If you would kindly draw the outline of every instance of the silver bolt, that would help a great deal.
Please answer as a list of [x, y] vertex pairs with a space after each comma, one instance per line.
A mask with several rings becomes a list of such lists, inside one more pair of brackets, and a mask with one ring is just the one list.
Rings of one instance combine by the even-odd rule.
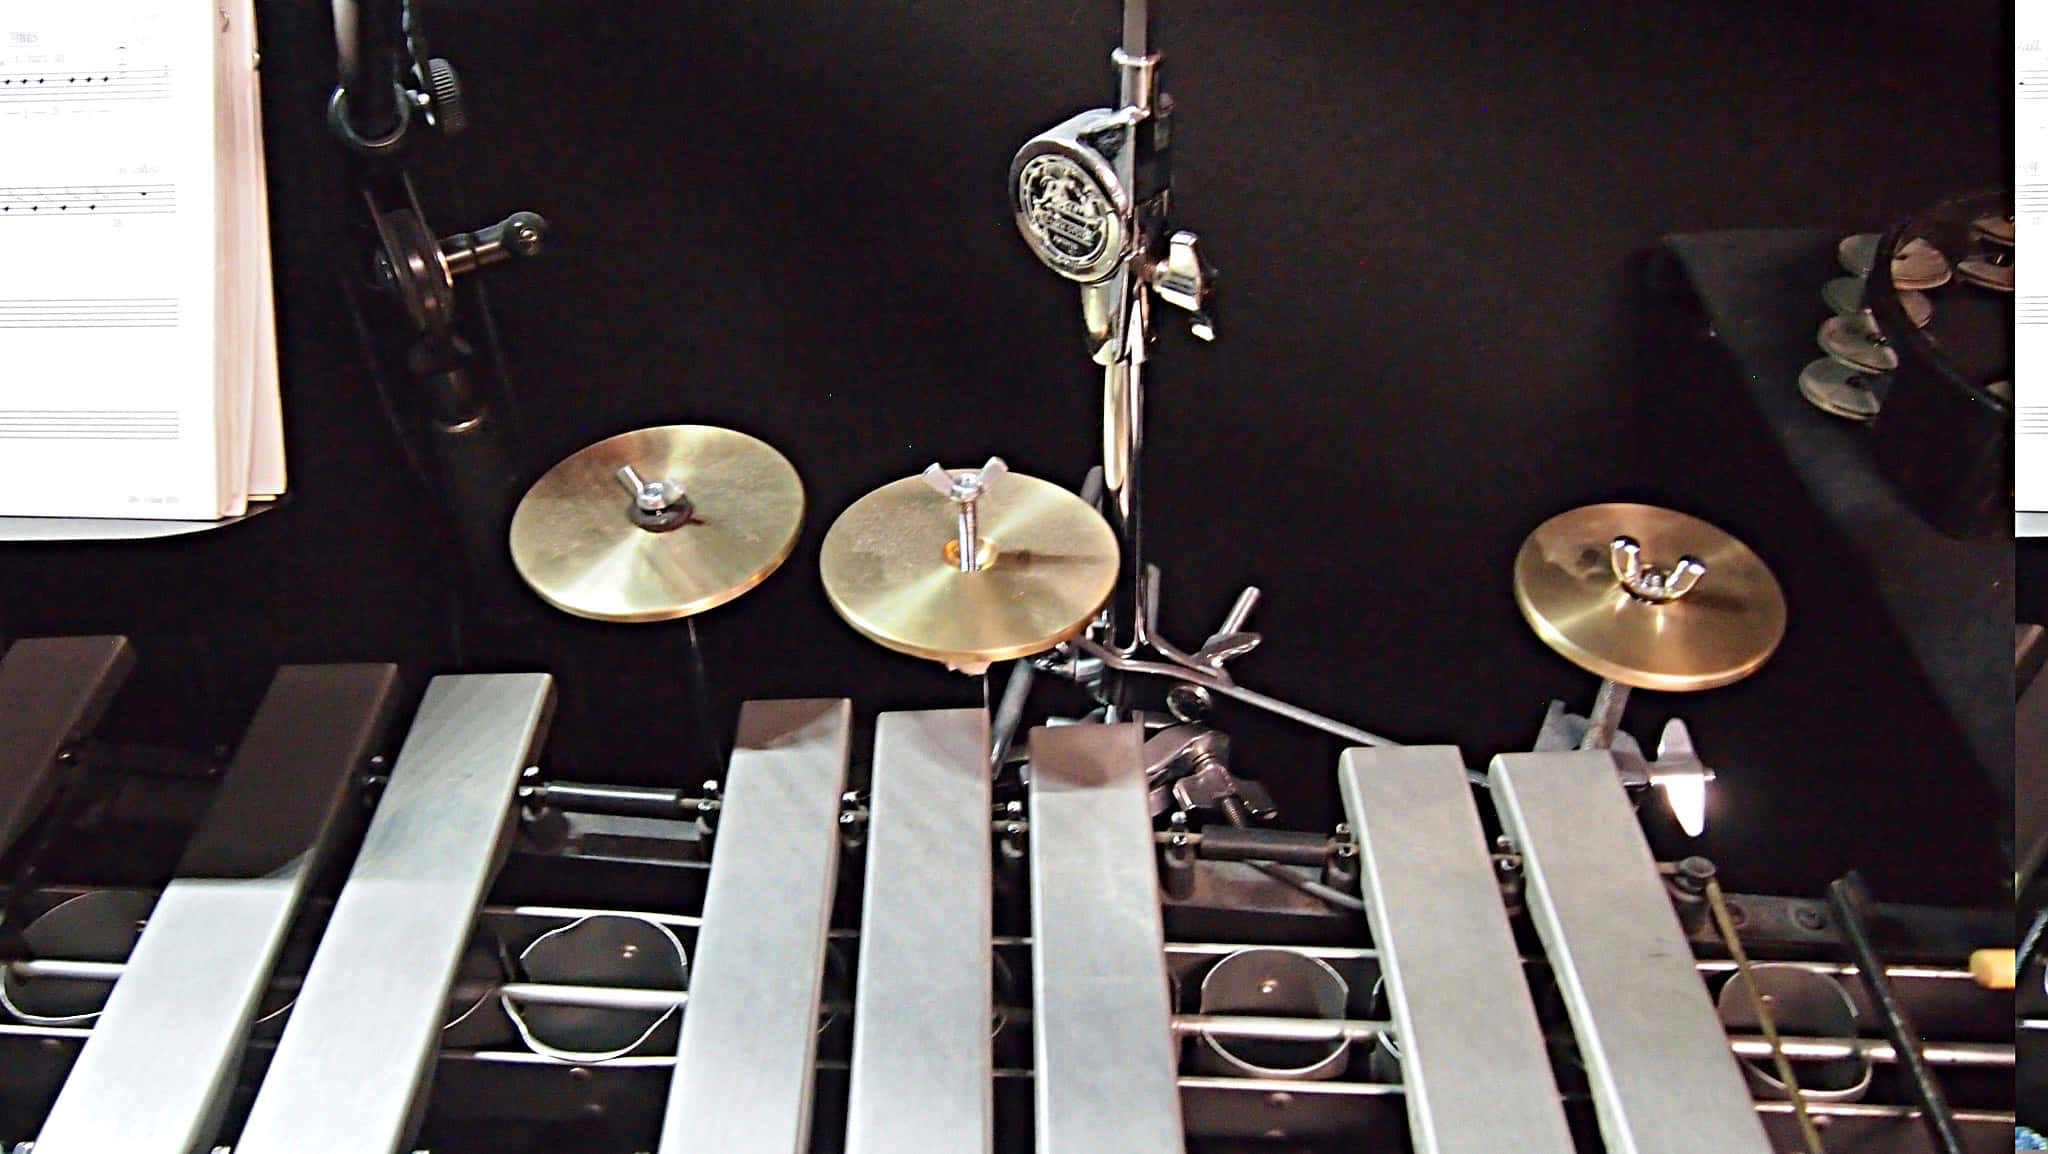
[[979, 550], [978, 500], [1008, 472], [1007, 465], [998, 457], [990, 457], [981, 469], [952, 474], [937, 463], [930, 465], [922, 475], [927, 484], [957, 505], [957, 543], [959, 551], [958, 569], [962, 572], [975, 572], [980, 569]]

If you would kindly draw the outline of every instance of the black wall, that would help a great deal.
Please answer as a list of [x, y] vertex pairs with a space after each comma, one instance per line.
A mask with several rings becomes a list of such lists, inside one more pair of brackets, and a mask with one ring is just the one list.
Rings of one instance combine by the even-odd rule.
[[[1705, 511], [1763, 547], [1802, 517], [1790, 479], [1761, 459], [1743, 491], [1692, 492], [1688, 464], [1641, 449], [1670, 439], [1657, 348], [1644, 349], [1634, 259], [1666, 232], [1745, 226], [1874, 227], [1947, 191], [2006, 181], [2002, 7], [1555, 2], [1388, 4], [1186, 1], [1165, 6], [1166, 85], [1177, 98], [1177, 200], [1227, 278], [1214, 347], [1169, 332], [1155, 360], [1151, 541], [1167, 573], [1166, 631], [1198, 641], [1246, 581], [1263, 586], [1265, 648], [1239, 666], [1246, 681], [1404, 740], [1455, 740], [1471, 758], [1527, 744], [1548, 697], [1586, 699], [1593, 683], [1532, 639], [1512, 605], [1508, 566], [1521, 537], [1552, 512], [1591, 501], [1642, 495]], [[936, 458], [955, 465], [1001, 452], [1016, 469], [1075, 482], [1095, 453], [1096, 377], [1082, 357], [1075, 292], [1032, 261], [1009, 221], [1003, 179], [1014, 148], [1042, 127], [1113, 96], [1114, 3], [920, 3], [909, 0], [643, 5], [516, 2], [429, 5], [433, 47], [464, 68], [475, 126], [443, 151], [425, 183], [444, 232], [533, 208], [555, 225], [541, 262], [487, 274], [535, 474], [581, 445], [628, 428], [676, 421], [732, 425], [776, 443], [804, 474], [812, 507], [799, 551], [764, 587], [701, 620], [723, 717], [744, 696], [851, 694], [865, 711], [977, 701], [980, 686], [862, 643], [829, 612], [815, 579], [816, 544], [838, 509]], [[550, 766], [565, 776], [653, 781], [688, 778], [677, 626], [601, 627], [544, 613], [510, 635], [458, 627], [453, 541], [394, 444], [335, 284], [348, 202], [343, 163], [319, 123], [334, 59], [322, 3], [264, 4], [266, 109], [294, 488], [287, 508], [219, 533], [160, 545], [0, 548], [0, 634], [123, 631], [136, 636], [148, 671], [123, 724], [191, 737], [229, 734], [280, 661], [397, 658], [419, 675], [456, 668], [550, 668], [564, 679]], [[1721, 824], [1705, 845], [1738, 885], [1809, 888], [1858, 863], [1886, 896], [1993, 900], [1992, 800], [1881, 622], [1800, 613], [1817, 591], [1792, 586], [1793, 627], [1778, 661], [1747, 683], [1695, 699], [1645, 698], [1640, 729], [1681, 707], [1723, 777]], [[1333, 743], [1241, 719], [1240, 759], [1305, 822], [1334, 821]], [[1690, 449], [1705, 458], [1760, 451], [1761, 441], [1701, 428]], [[673, 709], [637, 687], [674, 683]]]

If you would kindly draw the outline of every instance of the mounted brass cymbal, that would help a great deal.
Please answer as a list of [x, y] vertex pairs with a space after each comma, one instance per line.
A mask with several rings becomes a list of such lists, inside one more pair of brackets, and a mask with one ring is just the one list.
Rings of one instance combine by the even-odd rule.
[[590, 445], [557, 464], [528, 490], [511, 519], [510, 544], [516, 568], [537, 594], [556, 608], [576, 616], [616, 622], [648, 622], [688, 617], [730, 601], [760, 583], [786, 559], [799, 536], [804, 510], [803, 487], [792, 464], [767, 443], [734, 430], [698, 425], [673, 425], [634, 430]]
[[[824, 588], [835, 610], [859, 633], [888, 648], [974, 672], [990, 663], [1040, 653], [1076, 635], [1107, 602], [1119, 570], [1119, 549], [1113, 533], [1096, 509], [1062, 487], [1028, 476], [1009, 474], [998, 458], [977, 470], [944, 470], [935, 465], [923, 475], [893, 482], [861, 498], [840, 515], [823, 540], [820, 565]], [[960, 563], [965, 542], [971, 568]]]
[[1668, 509], [1634, 504], [1601, 504], [1573, 510], [1547, 520], [1526, 539], [1515, 562], [1514, 589], [1521, 612], [1545, 643], [1579, 666], [1622, 685], [1664, 691], [1696, 691], [1726, 685], [1750, 675], [1768, 659], [1783, 637], [1786, 610], [1782, 590], [1767, 566], [1747, 546], [1711, 524]]

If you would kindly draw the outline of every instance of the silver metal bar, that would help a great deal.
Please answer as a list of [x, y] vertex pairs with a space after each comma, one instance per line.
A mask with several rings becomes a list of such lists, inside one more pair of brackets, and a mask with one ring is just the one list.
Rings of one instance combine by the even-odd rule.
[[689, 996], [686, 991], [630, 987], [612, 987], [569, 984], [529, 983], [505, 983], [494, 991], [507, 1000], [528, 1005], [644, 1011], [663, 1011], [688, 1004]]
[[1390, 1023], [1370, 1020], [1326, 1020], [1238, 1015], [1173, 1014], [1170, 1026], [1177, 1037], [1204, 1035], [1215, 1037], [1297, 1042], [1332, 1042], [1367, 1043], [1390, 1031]]
[[1540, 1025], [1500, 894], [1499, 883], [1460, 751], [1451, 745], [1345, 750], [1339, 762], [1339, 787], [1360, 854], [1362, 891], [1399, 1042], [1411, 1136], [1417, 1154], [1491, 1154], [1507, 1145], [1526, 1154], [1573, 1154], [1574, 1148]]
[[552, 678], [543, 674], [440, 676], [430, 683], [322, 939], [239, 1141], [236, 1154], [387, 1154], [404, 1149], [435, 1054], [447, 1001], [479, 907], [502, 858], [518, 781], [543, 736], [552, 699]]
[[659, 1154], [801, 1154], [808, 1144], [818, 1011], [838, 860], [840, 798], [849, 758], [852, 724], [850, 702], [836, 699], [746, 702], [741, 710], [692, 968], [691, 990], [658, 1148]]
[[0, 654], [0, 854], [4, 854], [39, 814], [56, 790], [59, 755], [93, 729], [135, 666], [134, 651], [124, 637], [33, 638], [17, 641]]
[[1770, 1154], [1769, 1145], [1737, 1066], [1610, 755], [1596, 750], [1500, 755], [1490, 764], [1491, 799], [1522, 857], [1527, 906], [1550, 960], [1578, 1040], [1608, 1154]]
[[877, 718], [849, 1092], [847, 1154], [882, 1154], [917, 1149], [973, 1152], [994, 1150], [991, 1014], [992, 865], [989, 822], [988, 715], [980, 708], [882, 714]]
[[320, 870], [363, 767], [382, 741], [398, 696], [398, 671], [391, 665], [291, 666], [278, 672], [173, 879], [162, 893], [95, 1026], [37, 1137], [42, 1154], [185, 1154], [214, 1140], [239, 1072], [246, 1036], [271, 981], [271, 973], [313, 876]]
[[1073, 1154], [1113, 1147], [1122, 1154], [1183, 1154], [1184, 1138], [1175, 1080], [1176, 1049], [1170, 1023], [1155, 852], [1143, 766], [1141, 725], [1042, 726], [1031, 733], [1030, 848], [1033, 958], [1036, 1148], [1039, 1154]]
[[[1888, 1040], [1863, 1038], [1849, 1039], [1781, 1036], [1780, 1040], [1784, 1054], [1794, 1061], [1826, 1061], [1857, 1058], [1880, 1064], [1891, 1064], [1897, 1062], [1897, 1054]], [[2009, 1044], [1981, 1043], [1927, 1043], [1921, 1048], [1924, 1058], [1930, 1066], [2013, 1069], [2016, 1061], [2015, 1048]], [[1731, 1051], [1738, 1057], [1768, 1061], [1772, 1056], [1771, 1042], [1763, 1036], [1730, 1036]]]

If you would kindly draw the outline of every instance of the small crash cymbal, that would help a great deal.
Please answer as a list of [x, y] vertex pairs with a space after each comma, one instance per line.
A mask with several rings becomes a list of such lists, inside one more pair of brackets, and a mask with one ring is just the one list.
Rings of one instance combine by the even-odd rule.
[[[821, 576], [830, 604], [857, 632], [888, 648], [974, 673], [992, 662], [1040, 653], [1079, 633], [1108, 600], [1120, 569], [1119, 547], [1111, 528], [1093, 507], [1057, 484], [1009, 472], [974, 498], [980, 569], [966, 573], [959, 566], [960, 500], [937, 491], [924, 475], [885, 485], [852, 504], [832, 525], [821, 547]], [[951, 478], [967, 478], [969, 471], [951, 470]]]
[[[735, 430], [699, 425], [669, 425], [630, 431], [590, 445], [558, 463], [534, 484], [515, 510], [510, 529], [510, 548], [519, 574], [546, 602], [571, 615], [616, 622], [647, 622], [689, 617], [737, 598], [773, 573], [794, 548], [802, 523], [805, 496], [795, 468], [769, 444]], [[621, 479], [621, 470], [632, 472], [630, 483]]]
[[[1728, 684], [1754, 673], [1775, 650], [1786, 626], [1783, 593], [1767, 565], [1742, 543], [1711, 524], [1665, 508], [1631, 504], [1602, 504], [1572, 510], [1547, 520], [1526, 539], [1515, 562], [1514, 587], [1518, 607], [1543, 641], [1578, 666], [1627, 686], [1665, 691], [1698, 691]], [[1690, 573], [1687, 560], [1703, 571]], [[1624, 551], [1622, 538], [1636, 548]]]

